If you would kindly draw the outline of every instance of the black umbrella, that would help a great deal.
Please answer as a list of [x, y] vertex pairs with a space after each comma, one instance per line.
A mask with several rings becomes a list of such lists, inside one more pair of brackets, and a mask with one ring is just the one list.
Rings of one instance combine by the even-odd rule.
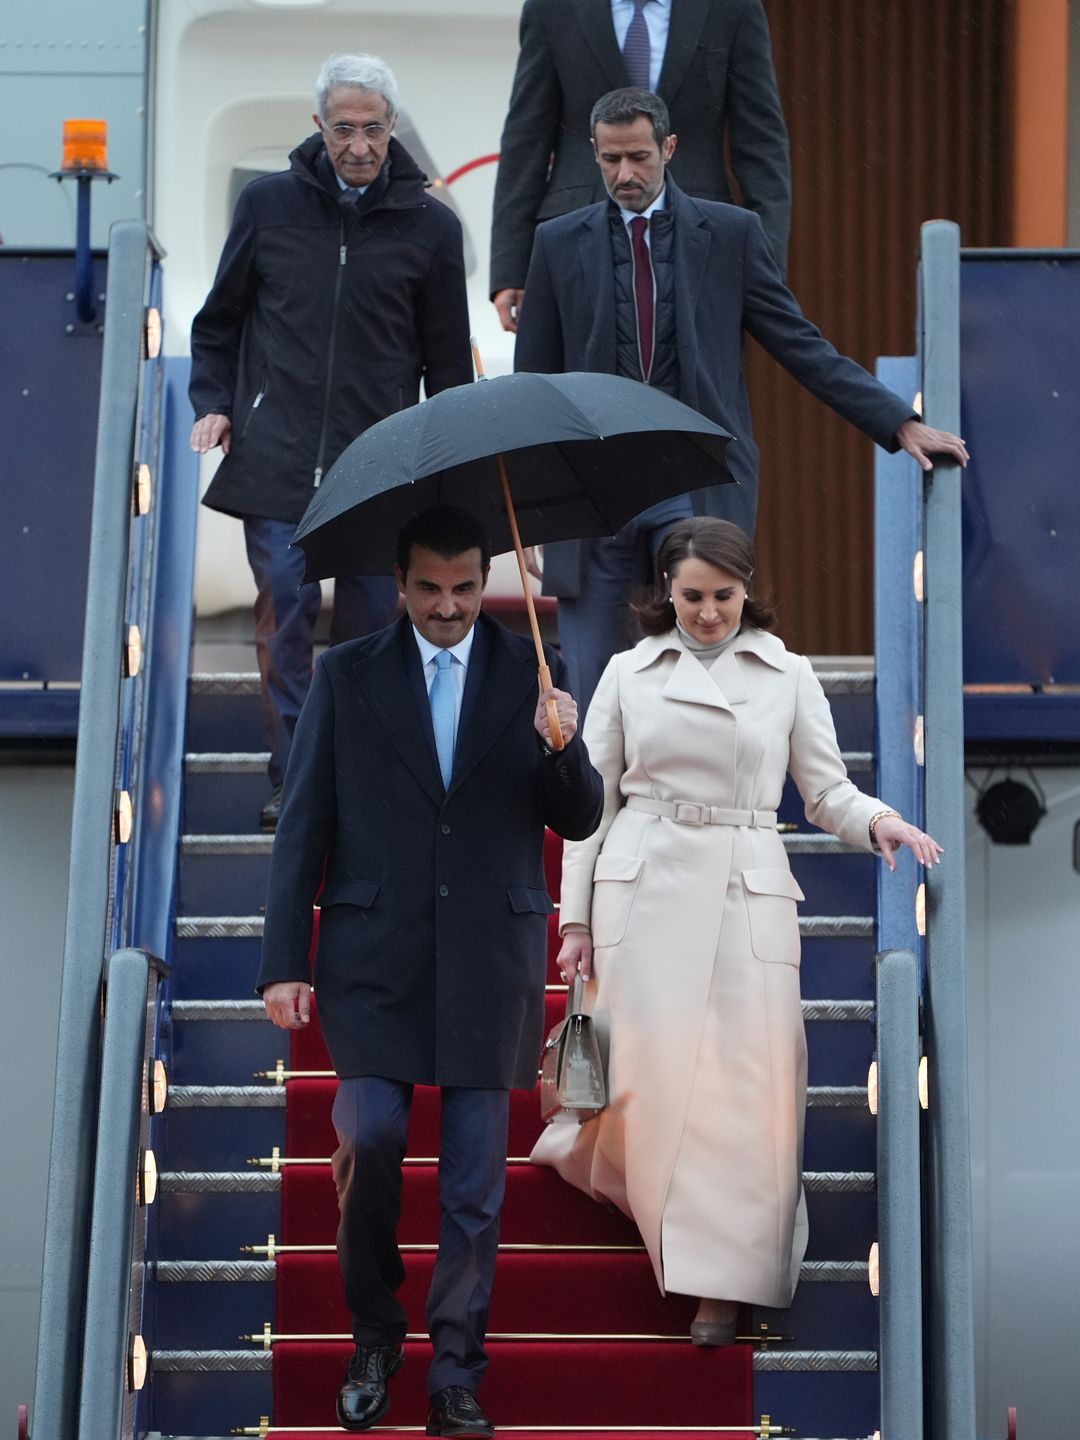
[[521, 546], [612, 534], [639, 512], [665, 499], [731, 479], [724, 460], [729, 433], [670, 396], [638, 382], [604, 374], [576, 373], [553, 375], [521, 373], [452, 388], [370, 427], [342, 453], [313, 497], [293, 538], [306, 554], [305, 581], [336, 575], [392, 573], [398, 532], [409, 518], [435, 504], [459, 504], [487, 525], [494, 553], [516, 549], [544, 687], [550, 687]]

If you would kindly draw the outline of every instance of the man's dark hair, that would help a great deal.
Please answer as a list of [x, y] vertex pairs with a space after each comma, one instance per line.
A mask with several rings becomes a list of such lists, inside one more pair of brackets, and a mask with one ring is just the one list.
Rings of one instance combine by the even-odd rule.
[[640, 116], [645, 116], [651, 121], [654, 137], [658, 146], [662, 147], [671, 132], [669, 112], [663, 98], [652, 92], [638, 87], [624, 87], [607, 93], [596, 102], [590, 115], [590, 132], [594, 141], [598, 123], [619, 126], [629, 126]]
[[437, 505], [419, 513], [406, 522], [399, 534], [397, 544], [397, 564], [403, 575], [407, 574], [412, 549], [415, 544], [426, 548], [445, 559], [453, 559], [474, 548], [480, 550], [482, 574], [488, 571], [491, 558], [491, 544], [486, 528], [477, 518], [462, 508], [449, 505]]

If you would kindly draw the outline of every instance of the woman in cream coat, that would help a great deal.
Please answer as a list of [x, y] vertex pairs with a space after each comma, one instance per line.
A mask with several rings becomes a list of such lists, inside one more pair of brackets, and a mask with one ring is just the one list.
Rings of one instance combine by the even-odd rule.
[[675, 525], [659, 550], [657, 597], [640, 612], [647, 639], [610, 661], [589, 708], [583, 736], [606, 785], [604, 820], [590, 839], [565, 845], [562, 876], [560, 970], [593, 975], [588, 1004], [608, 1053], [609, 1107], [585, 1126], [550, 1125], [531, 1155], [595, 1198], [612, 1202], [635, 1219], [662, 1290], [702, 1297], [691, 1335], [698, 1344], [724, 1344], [734, 1338], [736, 1301], [783, 1308], [790, 1304], [806, 1244], [806, 1214], [801, 1182], [807, 1057], [800, 996], [797, 902], [803, 899], [776, 827], [776, 811], [789, 770], [803, 798], [808, 820], [852, 845], [880, 851], [892, 869], [897, 845], [907, 844], [924, 865], [937, 861], [939, 846], [849, 781], [838, 749], [829, 705], [810, 664], [770, 633], [772, 613], [746, 596], [754, 561], [749, 538], [730, 522], [698, 517]]

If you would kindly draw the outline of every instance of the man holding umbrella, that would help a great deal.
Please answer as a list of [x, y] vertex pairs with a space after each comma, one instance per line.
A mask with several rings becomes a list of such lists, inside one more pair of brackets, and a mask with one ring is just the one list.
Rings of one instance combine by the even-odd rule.
[[[462, 233], [457, 216], [426, 193], [427, 179], [393, 135], [397, 114], [396, 81], [387, 66], [373, 55], [337, 55], [325, 62], [316, 85], [316, 132], [291, 152], [289, 170], [257, 178], [241, 194], [210, 295], [193, 323], [190, 396], [196, 417], [190, 447], [202, 454], [220, 445], [224, 456], [203, 503], [243, 519], [248, 557], [256, 584], [256, 634], [272, 795], [262, 814], [263, 829], [274, 829], [292, 733], [311, 679], [313, 636], [321, 598], [318, 585], [301, 586], [303, 559], [290, 545], [296, 524], [336, 458], [355, 436], [383, 418], [417, 403], [421, 381], [428, 396], [471, 380]], [[344, 574], [337, 579], [331, 643], [376, 630], [393, 620], [397, 596], [390, 578]]]
[[[534, 648], [480, 612], [491, 553], [486, 531], [469, 513], [442, 505], [410, 519], [398, 536], [396, 578], [407, 612], [392, 628], [330, 650], [320, 658], [295, 734], [271, 866], [259, 986], [270, 1020], [288, 1030], [309, 1023], [311, 906], [323, 883], [315, 977], [322, 1028], [340, 1081], [333, 1117], [340, 1144], [333, 1161], [341, 1215], [337, 1246], [357, 1347], [338, 1397], [338, 1419], [348, 1430], [369, 1430], [389, 1409], [388, 1382], [402, 1366], [406, 1316], [395, 1294], [405, 1276], [395, 1237], [401, 1202], [401, 1163], [414, 1084], [441, 1086], [440, 1243], [425, 1314], [435, 1354], [428, 1374], [429, 1434], [485, 1437], [493, 1428], [474, 1398], [486, 1365], [484, 1341], [505, 1179], [509, 1089], [534, 1088], [543, 1027], [547, 916], [554, 910], [543, 883], [544, 827], [568, 838], [587, 838], [600, 822], [604, 790], [576, 728], [576, 706], [564, 687], [562, 662], [549, 652], [556, 686], [538, 697]], [[554, 747], [545, 700], [553, 698], [565, 747]]]

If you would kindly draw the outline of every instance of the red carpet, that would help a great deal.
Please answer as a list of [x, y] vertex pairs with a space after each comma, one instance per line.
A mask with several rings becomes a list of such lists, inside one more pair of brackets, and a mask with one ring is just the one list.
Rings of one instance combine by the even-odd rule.
[[[622, 1440], [624, 1427], [746, 1425], [752, 1434], [751, 1347], [745, 1343], [721, 1350], [696, 1350], [685, 1337], [695, 1303], [687, 1297], [661, 1297], [633, 1224], [613, 1209], [595, 1204], [549, 1171], [512, 1163], [509, 1173], [501, 1236], [502, 1245], [546, 1248], [500, 1253], [489, 1325], [491, 1340], [481, 1399], [499, 1426], [554, 1426], [562, 1433], [593, 1425], [592, 1440]], [[335, 1427], [334, 1401], [351, 1349], [348, 1323], [334, 1253], [278, 1255], [275, 1333], [305, 1337], [274, 1343], [274, 1426]], [[280, 1245], [332, 1246], [337, 1222], [336, 1198], [328, 1164], [310, 1163], [283, 1168]], [[333, 1080], [296, 1079], [287, 1083], [286, 1158], [326, 1162], [336, 1146], [329, 1114], [336, 1085]], [[404, 1246], [434, 1245], [438, 1225], [437, 1177], [434, 1163], [406, 1165], [399, 1242]], [[407, 1342], [407, 1364], [392, 1385], [388, 1426], [422, 1426], [426, 1418], [425, 1376], [431, 1348], [421, 1340]], [[438, 1092], [418, 1086], [410, 1126], [409, 1156], [432, 1162], [438, 1153]], [[424, 1334], [423, 1306], [434, 1258], [431, 1250], [405, 1252], [406, 1279], [401, 1293], [413, 1333]], [[541, 1128], [536, 1094], [513, 1092], [508, 1153], [525, 1158]], [[330, 1065], [315, 1018], [307, 1031], [294, 1035], [290, 1063], [293, 1070], [325, 1070]], [[549, 889], [557, 899], [559, 846], [553, 841], [546, 850]], [[562, 1015], [565, 999], [559, 992], [548, 996], [550, 1024]]]

